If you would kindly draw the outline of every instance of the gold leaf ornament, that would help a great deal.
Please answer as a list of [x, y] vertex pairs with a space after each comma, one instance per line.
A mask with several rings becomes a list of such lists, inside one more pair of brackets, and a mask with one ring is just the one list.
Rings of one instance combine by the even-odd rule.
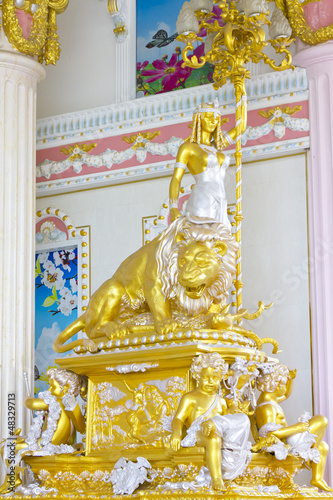
[[82, 144], [80, 145], [76, 144], [67, 148], [60, 148], [60, 152], [61, 152], [66, 155], [68, 155], [70, 160], [80, 159], [83, 155], [79, 152], [82, 151], [86, 153], [88, 153], [89, 152], [97, 146], [97, 143], [93, 143], [89, 144]]
[[156, 131], [152, 132], [148, 132], [135, 134], [129, 137], [125, 136], [121, 139], [128, 144], [132, 144], [132, 149], [136, 150], [140, 148], [145, 148], [145, 144], [144, 140], [146, 141], [150, 141], [161, 134], [161, 132], [159, 131]]
[[296, 36], [305, 43], [309, 45], [315, 45], [323, 43], [333, 39], [333, 24], [313, 30], [307, 23], [304, 12], [304, 6], [316, 1], [321, 1], [319, 0], [306, 0], [303, 4], [298, 0], [275, 0], [277, 7], [279, 7], [287, 18], [295, 36]]
[[[60, 48], [58, 40], [56, 20], [56, 14], [64, 11], [68, 4], [68, 0], [39, 0], [38, 4], [38, 8], [32, 15], [32, 21], [29, 38], [25, 38], [17, 16], [17, 7], [14, 0], [3, 0], [2, 6], [3, 18], [3, 29], [11, 45], [17, 50], [22, 53], [31, 56], [38, 56], [40, 62], [44, 61], [48, 64], [55, 64], [59, 58], [60, 52]], [[27, 11], [26, 4], [23, 10]]]
[[290, 117], [299, 111], [302, 110], [302, 106], [295, 106], [294, 108], [290, 108], [289, 106], [283, 108], [279, 107], [269, 109], [266, 111], [260, 111], [259, 110], [258, 115], [268, 119], [271, 118], [278, 113], [281, 115], [284, 114], [288, 114]]

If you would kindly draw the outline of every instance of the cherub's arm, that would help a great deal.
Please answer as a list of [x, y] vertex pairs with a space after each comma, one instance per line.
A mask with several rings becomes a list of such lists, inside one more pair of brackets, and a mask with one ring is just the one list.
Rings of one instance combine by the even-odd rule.
[[280, 403], [285, 400], [291, 395], [293, 388], [293, 383], [297, 373], [297, 371], [296, 369], [292, 371], [290, 369], [289, 373], [289, 377], [286, 386], [286, 391], [284, 395], [280, 397], [277, 398], [278, 403]]
[[48, 410], [49, 405], [45, 403], [44, 400], [37, 398], [30, 397], [25, 400], [25, 405], [28, 409], [36, 411], [39, 411], [44, 410], [42, 411]]
[[190, 149], [188, 143], [183, 143], [180, 147], [177, 154], [176, 162], [172, 178], [170, 184], [169, 190], [169, 194], [170, 216], [172, 221], [179, 217], [181, 214], [178, 209], [178, 200], [180, 191], [181, 181], [187, 166], [190, 155]]
[[176, 451], [180, 450], [180, 446], [182, 434], [182, 430], [185, 422], [190, 414], [191, 410], [193, 406], [193, 402], [186, 393], [182, 398], [174, 418], [171, 425], [172, 430], [171, 441], [171, 448]]
[[82, 434], [86, 433], [86, 427], [84, 418], [82, 414], [81, 409], [78, 403], [77, 403], [73, 411], [70, 411], [66, 410], [66, 412], [70, 418], [76, 430]]

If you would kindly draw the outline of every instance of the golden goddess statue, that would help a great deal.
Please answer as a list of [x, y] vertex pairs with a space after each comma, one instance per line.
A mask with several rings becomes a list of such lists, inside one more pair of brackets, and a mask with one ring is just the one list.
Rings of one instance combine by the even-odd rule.
[[[195, 184], [186, 205], [186, 213], [193, 221], [200, 222], [201, 218], [209, 222], [219, 221], [232, 230], [227, 215], [227, 202], [224, 185], [225, 174], [231, 158], [221, 151], [236, 140], [236, 127], [227, 133], [221, 131], [221, 113], [217, 99], [212, 103], [206, 103], [199, 106], [194, 112], [192, 133], [189, 139], [181, 145], [178, 151], [174, 172], [170, 185], [169, 198], [171, 220], [174, 220], [181, 215], [178, 209], [178, 200], [181, 182], [186, 168], [194, 176]], [[241, 105], [242, 123], [242, 134], [246, 129], [247, 118], [246, 107], [246, 101], [244, 100]]]

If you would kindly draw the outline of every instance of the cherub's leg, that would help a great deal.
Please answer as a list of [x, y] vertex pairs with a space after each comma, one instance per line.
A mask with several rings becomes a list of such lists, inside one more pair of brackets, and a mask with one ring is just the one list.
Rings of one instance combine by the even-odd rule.
[[326, 462], [329, 448], [326, 442], [322, 441], [317, 447], [320, 453], [321, 458], [319, 463], [311, 462], [312, 473], [312, 477], [311, 484], [325, 491], [329, 492], [333, 491], [333, 489], [328, 486], [326, 482], [323, 478], [324, 475]]
[[309, 429], [312, 434], [316, 437], [316, 440], [312, 447], [318, 447], [323, 438], [327, 428], [328, 422], [327, 418], [321, 415], [316, 415], [309, 420]]
[[222, 442], [221, 437], [213, 433], [209, 437], [205, 436], [200, 432], [198, 435], [197, 445], [205, 447], [205, 452], [206, 464], [212, 477], [212, 481], [213, 489], [221, 491], [224, 487], [222, 476], [221, 460], [222, 448]]
[[[0, 487], [0, 494], [6, 494], [15, 491], [16, 487], [22, 484], [19, 473], [21, 469], [19, 466], [15, 466], [15, 470], [14, 475], [10, 474], [6, 474], [5, 481]], [[16, 444], [15, 451], [16, 455], [20, 449], [28, 447], [23, 438], [19, 437]], [[4, 448], [6, 444], [1, 448], [1, 460], [3, 460]], [[9, 466], [7, 459], [6, 461], [6, 465]]]

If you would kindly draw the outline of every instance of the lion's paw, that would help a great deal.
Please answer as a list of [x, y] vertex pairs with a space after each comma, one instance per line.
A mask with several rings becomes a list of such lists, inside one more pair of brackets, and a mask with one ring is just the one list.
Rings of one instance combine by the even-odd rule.
[[114, 321], [110, 321], [108, 322], [107, 322], [101, 327], [97, 330], [98, 337], [104, 335], [109, 339], [111, 340], [121, 338], [128, 334], [129, 332], [128, 328], [124, 325], [120, 323]]
[[88, 339], [82, 339], [82, 346], [89, 352], [94, 353], [98, 351], [98, 347], [92, 340]]
[[115, 334], [115, 338], [121, 338], [125, 336], [130, 333], [127, 327], [123, 325], [119, 324], [118, 323]]
[[211, 322], [211, 328], [220, 329], [225, 329], [227, 330], [232, 328], [233, 324], [233, 320], [232, 316], [228, 315], [225, 315], [221, 313], [220, 313], [213, 315]]
[[169, 318], [155, 324], [155, 325], [157, 333], [163, 335], [173, 332], [178, 328], [178, 324], [177, 323], [174, 319], [170, 318]]

